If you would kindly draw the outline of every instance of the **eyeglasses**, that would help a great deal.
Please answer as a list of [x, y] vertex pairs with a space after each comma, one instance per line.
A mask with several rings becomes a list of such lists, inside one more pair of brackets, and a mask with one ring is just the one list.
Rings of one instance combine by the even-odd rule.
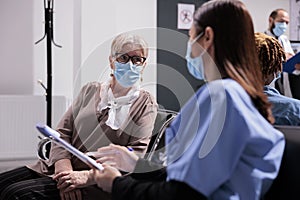
[[116, 56], [116, 61], [120, 63], [124, 63], [124, 64], [128, 62], [130, 59], [132, 63], [136, 65], [140, 65], [145, 64], [143, 63], [147, 60], [146, 59], [145, 57], [137, 56], [130, 56], [127, 54], [116, 53], [117, 57]]

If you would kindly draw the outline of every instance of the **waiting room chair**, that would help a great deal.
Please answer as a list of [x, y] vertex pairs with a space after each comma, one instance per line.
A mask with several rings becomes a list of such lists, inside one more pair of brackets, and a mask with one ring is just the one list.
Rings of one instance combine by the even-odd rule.
[[278, 176], [274, 181], [271, 187], [263, 199], [266, 200], [299, 200], [300, 198], [300, 139], [300, 126], [296, 127], [297, 126], [274, 126], [284, 134], [286, 142], [286, 144]]
[[158, 164], [163, 164], [164, 166], [165, 158], [165, 130], [176, 116], [177, 116], [177, 112], [169, 110], [163, 109], [158, 109], [157, 115], [154, 126], [153, 132], [147, 151], [147, 153], [144, 158]]

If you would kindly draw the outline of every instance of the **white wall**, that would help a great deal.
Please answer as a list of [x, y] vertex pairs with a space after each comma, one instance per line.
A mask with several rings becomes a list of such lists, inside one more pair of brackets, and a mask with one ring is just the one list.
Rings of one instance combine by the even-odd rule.
[[[253, 19], [255, 31], [258, 32], [264, 32], [268, 27], [268, 21], [270, 13], [274, 10], [278, 8], [282, 8], [287, 10], [288, 12], [289, 10], [289, 0], [245, 0], [242, 2], [244, 2], [251, 15]], [[288, 30], [287, 32], [287, 36], [289, 34]]]
[[[105, 80], [109, 77], [108, 60], [110, 45], [112, 38], [121, 32], [137, 30], [148, 41], [151, 48], [149, 64], [144, 74], [144, 84], [150, 82], [156, 82], [156, 71], [155, 67], [156, 59], [156, 1], [140, 0], [119, 1], [115, 0], [105, 2], [97, 0], [81, 1], [83, 0], [66, 0], [64, 1], [55, 1], [54, 10], [54, 31], [55, 35], [54, 38], [57, 43], [63, 46], [61, 49], [53, 46], [52, 50], [53, 54], [53, 95], [64, 95], [71, 99], [75, 97], [80, 88], [87, 82], [96, 80], [97, 81]], [[42, 42], [34, 47], [34, 80], [41, 79], [46, 83], [46, 66], [45, 47], [46, 43]], [[43, 3], [38, 0], [34, 0], [34, 8], [35, 12], [34, 17], [34, 38], [39, 39], [43, 34]], [[44, 92], [39, 85], [34, 84], [34, 94], [41, 94]], [[153, 85], [149, 88], [156, 97], [156, 86]]]
[[149, 44], [150, 50], [150, 58], [148, 61], [148, 65], [144, 72], [142, 85], [152, 85], [146, 88], [156, 97], [156, 85], [152, 84], [156, 82], [156, 0], [132, 0], [122, 1], [114, 0], [108, 1], [90, 0], [88, 1], [81, 1], [82, 6], [81, 15], [82, 15], [81, 22], [81, 52], [82, 64], [76, 73], [77, 75], [75, 81], [77, 86], [76, 88], [77, 92], [80, 86], [91, 80], [99, 80], [99, 81], [108, 79], [110, 71], [108, 59], [110, 51], [110, 45], [113, 38], [120, 33], [130, 31], [138, 34], [144, 37]]
[[33, 90], [32, 79], [33, 81], [33, 25], [32, 20], [33, 16], [33, 7], [31, 1], [7, 0], [0, 0], [0, 64], [1, 71], [0, 76], [0, 94], [32, 94]]
[[[135, 0], [119, 1], [115, 0], [107, 1], [91, 0], [87, 1], [77, 0], [66, 0], [62, 1], [55, 1], [54, 10], [54, 38], [57, 43], [64, 47], [60, 49], [53, 46], [53, 95], [62, 95], [72, 99], [74, 91], [76, 93], [81, 86], [88, 81], [106, 79], [109, 73], [108, 66], [108, 56], [111, 39], [117, 34], [126, 31], [131, 31], [135, 30], [146, 38], [152, 48], [150, 52], [150, 59], [144, 75], [144, 84], [152, 83], [156, 81], [156, 54], [155, 50], [156, 44], [156, 0]], [[43, 1], [39, 0], [28, 0], [24, 1], [14, 0], [0, 0], [0, 23], [2, 28], [0, 30], [0, 62], [1, 66], [0, 83], [0, 94], [19, 94], [40, 95], [44, 94], [44, 90], [35, 82], [39, 79], [42, 79], [46, 85], [46, 40], [37, 45], [33, 43], [41, 38], [44, 33], [44, 14]], [[268, 25], [268, 16], [273, 9], [281, 7], [289, 10], [289, 0], [244, 0], [244, 1], [252, 16], [254, 21], [255, 31], [263, 32]], [[155, 87], [150, 87], [150, 89], [155, 96]]]
[[[52, 90], [53, 95], [61, 95], [72, 99], [73, 77], [73, 68], [74, 62], [73, 58], [74, 44], [73, 38], [74, 38], [74, 0], [65, 0], [63, 1], [54, 1], [54, 12], [53, 16], [54, 20], [54, 41], [58, 44], [62, 46], [62, 48], [58, 48], [53, 45], [52, 48], [52, 75], [53, 79]], [[34, 83], [33, 81], [34, 93], [35, 95], [40, 94], [44, 94], [44, 90], [35, 82], [39, 79], [43, 80], [44, 84], [47, 85], [47, 68], [46, 45], [46, 39], [33, 47], [34, 67]], [[38, 0], [32, 0], [34, 8], [33, 21], [33, 37], [35, 41], [39, 40], [44, 34], [44, 1]]]
[[[108, 77], [102, 74], [105, 67], [108, 67], [108, 56], [111, 39], [118, 34], [125, 31], [131, 31], [135, 30], [146, 38], [151, 48], [149, 64], [144, 76], [144, 83], [156, 81], [156, 69], [155, 71], [156, 54], [155, 50], [156, 44], [156, 0], [105, 1], [93, 0], [86, 1], [78, 0], [66, 0], [62, 1], [54, 1], [54, 38], [55, 42], [63, 46], [62, 48], [52, 47], [52, 70], [53, 82], [52, 91], [54, 96], [65, 96], [70, 99], [82, 85], [89, 81], [96, 80], [103, 80], [99, 77]], [[34, 43], [44, 35], [44, 1], [40, 0], [28, 0], [24, 1], [14, 0], [0, 0], [0, 22], [1, 26], [0, 33], [0, 63], [1, 67], [0, 82], [0, 94], [7, 94], [44, 95], [44, 90], [37, 82], [40, 78], [47, 86], [46, 39], [36, 45]], [[155, 87], [152, 87], [152, 92], [155, 96]]]

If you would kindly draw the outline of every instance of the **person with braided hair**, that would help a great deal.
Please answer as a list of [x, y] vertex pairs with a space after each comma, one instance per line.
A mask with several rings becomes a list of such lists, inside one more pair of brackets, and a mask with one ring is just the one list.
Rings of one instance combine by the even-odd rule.
[[263, 33], [255, 33], [255, 40], [262, 73], [265, 86], [264, 87], [264, 93], [268, 96], [268, 100], [273, 104], [272, 111], [275, 120], [274, 124], [279, 125], [289, 125], [300, 126], [300, 102], [299, 100], [281, 95], [278, 90], [271, 86], [271, 83], [275, 81], [279, 78], [282, 71], [282, 63], [286, 60], [286, 56], [284, 50], [278, 41], [274, 38]]

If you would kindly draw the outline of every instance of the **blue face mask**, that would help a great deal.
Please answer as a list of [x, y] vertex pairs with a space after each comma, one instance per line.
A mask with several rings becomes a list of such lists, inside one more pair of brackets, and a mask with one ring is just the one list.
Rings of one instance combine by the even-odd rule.
[[139, 80], [141, 71], [143, 67], [141, 66], [134, 65], [130, 62], [124, 63], [120, 63], [116, 61], [114, 62], [115, 66], [114, 75], [119, 84], [124, 87], [127, 88], [132, 86]]
[[276, 81], [281, 78], [281, 73], [276, 73], [278, 74], [274, 73], [274, 78], [272, 82], [270, 84], [271, 86], [274, 82], [274, 85]]
[[188, 41], [187, 46], [186, 58], [187, 62], [187, 68], [190, 74], [197, 79], [201, 80], [205, 80], [204, 73], [203, 60], [202, 56], [205, 52], [204, 50], [198, 57], [192, 58], [191, 56], [192, 50], [192, 46], [203, 34], [203, 32], [202, 32], [192, 41]]
[[274, 35], [278, 37], [285, 33], [287, 29], [287, 24], [284, 22], [275, 22], [275, 27], [273, 29], [273, 33], [276, 34]]

